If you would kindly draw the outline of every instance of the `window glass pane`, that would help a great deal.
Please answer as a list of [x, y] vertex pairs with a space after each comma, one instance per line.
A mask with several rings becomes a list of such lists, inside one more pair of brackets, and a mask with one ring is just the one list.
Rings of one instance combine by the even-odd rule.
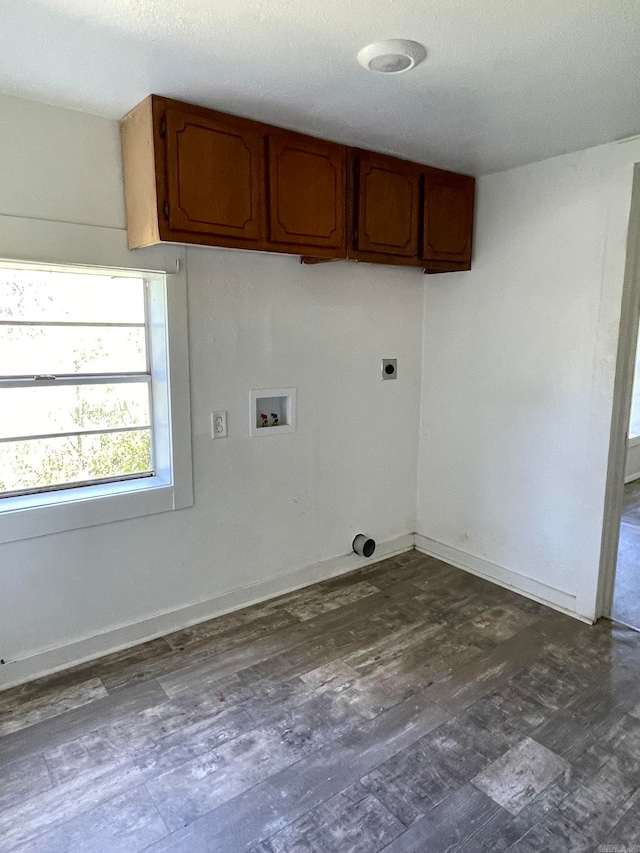
[[64, 384], [62, 380], [48, 384], [26, 380], [16, 388], [0, 381], [0, 494], [84, 483], [153, 472], [151, 381], [132, 382], [127, 374], [150, 374], [146, 329], [146, 286], [144, 277], [42, 269], [11, 269], [0, 266], [0, 377], [20, 377], [105, 374], [117, 381]]
[[144, 281], [140, 278], [118, 277], [90, 274], [0, 268], [0, 320], [18, 319], [28, 321], [69, 322], [134, 323], [144, 323]]
[[634, 385], [633, 397], [629, 433], [629, 438], [632, 438], [640, 436], [640, 384], [637, 380]]
[[150, 430], [128, 432], [54, 439], [7, 442], [0, 444], [0, 492], [15, 491], [74, 483], [79, 483], [107, 477], [115, 477], [152, 471]]
[[107, 373], [147, 372], [145, 332], [143, 327], [102, 327], [26, 326], [0, 325], [0, 376], [31, 376], [42, 374]]
[[52, 386], [21, 388], [0, 388], [0, 439], [81, 431], [112, 429], [136, 426], [148, 426], [150, 422], [149, 401], [149, 391], [147, 383], [123, 383], [119, 384]]
[[629, 438], [640, 436], [640, 334], [638, 340], [638, 346], [636, 352], [636, 358], [634, 382], [632, 396], [631, 411], [629, 429]]

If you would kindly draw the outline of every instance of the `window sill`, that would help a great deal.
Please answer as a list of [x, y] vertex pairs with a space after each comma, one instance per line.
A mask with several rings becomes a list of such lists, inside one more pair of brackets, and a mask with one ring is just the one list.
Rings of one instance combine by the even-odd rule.
[[0, 543], [4, 543], [43, 536], [55, 533], [119, 521], [179, 509], [193, 504], [187, 496], [179, 499], [174, 485], [155, 477], [123, 482], [81, 487], [75, 489], [36, 495], [0, 499]]

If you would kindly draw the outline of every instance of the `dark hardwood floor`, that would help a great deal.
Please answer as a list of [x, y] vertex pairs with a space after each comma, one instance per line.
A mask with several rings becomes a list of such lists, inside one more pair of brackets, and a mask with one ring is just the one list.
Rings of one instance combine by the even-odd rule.
[[624, 499], [622, 511], [615, 584], [612, 611], [612, 617], [617, 620], [640, 630], [640, 479], [624, 485]]
[[133, 853], [137, 851], [289, 853], [389, 853], [595, 851], [600, 843], [626, 850], [640, 844], [640, 634], [605, 621], [591, 627], [412, 551], [357, 572], [197, 626], [31, 684], [0, 693], [0, 853]]

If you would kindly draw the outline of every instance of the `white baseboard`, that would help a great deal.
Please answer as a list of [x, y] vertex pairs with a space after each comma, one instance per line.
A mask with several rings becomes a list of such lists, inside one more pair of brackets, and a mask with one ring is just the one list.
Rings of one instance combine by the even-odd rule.
[[386, 541], [377, 542], [375, 554], [370, 560], [351, 553], [314, 564], [284, 575], [270, 578], [253, 585], [225, 593], [217, 597], [174, 610], [161, 613], [138, 622], [122, 626], [14, 661], [7, 661], [0, 669], [0, 691], [5, 689], [156, 638], [172, 632], [318, 582], [354, 571], [365, 566], [413, 549], [414, 543], [413, 534], [405, 534]]
[[415, 533], [414, 543], [417, 550], [441, 560], [496, 584], [509, 589], [592, 625], [593, 620], [576, 612], [576, 596], [494, 563], [420, 534]]

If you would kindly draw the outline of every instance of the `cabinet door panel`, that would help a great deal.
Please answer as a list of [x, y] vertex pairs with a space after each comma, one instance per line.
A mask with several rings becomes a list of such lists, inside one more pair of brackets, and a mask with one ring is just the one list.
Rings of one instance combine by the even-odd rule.
[[285, 133], [268, 135], [269, 198], [269, 237], [272, 242], [298, 245], [302, 247], [336, 249], [336, 256], [344, 256], [346, 247], [346, 147], [314, 139]]
[[419, 193], [419, 180], [417, 168], [414, 164], [379, 155], [362, 152], [359, 156], [358, 199], [358, 224], [356, 248], [362, 251], [404, 257], [418, 257]]
[[468, 265], [471, 260], [475, 180], [471, 177], [450, 173], [427, 173], [425, 177], [423, 256], [424, 260], [433, 260], [455, 262]]
[[166, 115], [169, 227], [178, 231], [187, 231], [222, 237], [226, 236], [249, 240], [258, 240], [261, 236], [261, 225], [263, 136], [259, 131], [247, 126], [244, 121], [232, 118], [206, 117], [197, 113], [168, 109]]

